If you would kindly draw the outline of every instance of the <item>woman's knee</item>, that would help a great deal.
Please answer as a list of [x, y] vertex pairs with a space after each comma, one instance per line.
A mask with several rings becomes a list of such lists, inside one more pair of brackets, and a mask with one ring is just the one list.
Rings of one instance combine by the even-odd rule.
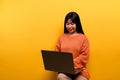
[[60, 73], [59, 73], [57, 77], [57, 80], [72, 80], [72, 79], [65, 75], [66, 74]]
[[89, 80], [87, 78], [81, 75], [79, 76], [74, 80]]

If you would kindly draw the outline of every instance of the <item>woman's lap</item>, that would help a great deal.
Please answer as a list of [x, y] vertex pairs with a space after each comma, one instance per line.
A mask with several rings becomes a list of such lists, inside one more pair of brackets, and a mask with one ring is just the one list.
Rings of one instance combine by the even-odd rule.
[[79, 74], [81, 73], [74, 75], [62, 73], [58, 73], [57, 80], [89, 80], [87, 78], [81, 75]]

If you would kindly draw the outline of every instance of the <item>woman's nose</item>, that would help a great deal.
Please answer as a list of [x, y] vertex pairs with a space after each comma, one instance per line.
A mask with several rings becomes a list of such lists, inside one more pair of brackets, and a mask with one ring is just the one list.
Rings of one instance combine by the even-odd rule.
[[70, 25], [69, 23], [68, 27], [72, 27], [71, 23]]

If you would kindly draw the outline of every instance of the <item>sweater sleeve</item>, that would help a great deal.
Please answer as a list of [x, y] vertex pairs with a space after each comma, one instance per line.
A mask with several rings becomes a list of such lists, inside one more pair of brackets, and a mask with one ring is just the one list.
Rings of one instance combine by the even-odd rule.
[[85, 36], [85, 40], [84, 38], [83, 43], [81, 47], [80, 54], [79, 56], [74, 59], [74, 62], [75, 68], [80, 68], [85, 67], [86, 63], [88, 62], [89, 52], [89, 43], [87, 38]]
[[61, 47], [60, 38], [58, 38], [58, 40], [56, 44], [55, 51], [59, 51], [60, 52], [61, 51]]

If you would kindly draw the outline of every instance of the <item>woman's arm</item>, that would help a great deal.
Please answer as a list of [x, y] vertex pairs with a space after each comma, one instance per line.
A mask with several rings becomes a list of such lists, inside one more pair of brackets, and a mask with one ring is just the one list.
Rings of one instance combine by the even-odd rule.
[[87, 38], [85, 36], [85, 38], [82, 45], [80, 52], [80, 55], [74, 59], [74, 62], [75, 68], [81, 68], [85, 66], [88, 61], [89, 55], [89, 43]]
[[55, 51], [59, 51], [60, 53], [61, 49], [60, 38], [58, 38], [58, 40], [56, 44]]

